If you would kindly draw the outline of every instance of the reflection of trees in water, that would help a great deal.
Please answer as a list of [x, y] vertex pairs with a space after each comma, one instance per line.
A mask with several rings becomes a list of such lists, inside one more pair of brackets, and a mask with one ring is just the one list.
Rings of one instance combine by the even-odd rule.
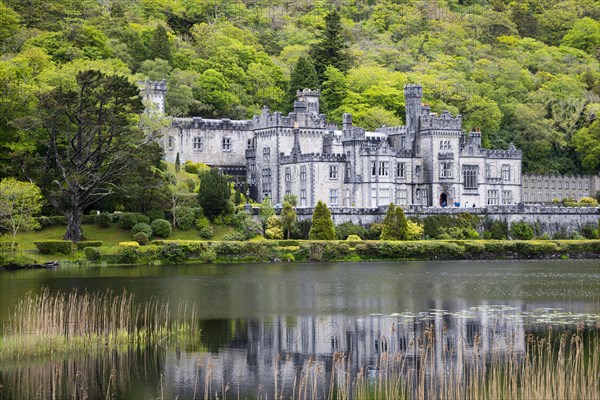
[[[164, 364], [165, 350], [160, 348], [135, 351], [107, 351], [103, 353], [48, 361], [32, 360], [25, 362], [13, 362], [4, 364], [0, 369], [0, 400], [17, 399], [67, 399], [125, 398], [119, 394], [130, 393], [139, 393], [144, 398], [156, 397], [156, 390]], [[150, 391], [145, 397], [142, 391]]]

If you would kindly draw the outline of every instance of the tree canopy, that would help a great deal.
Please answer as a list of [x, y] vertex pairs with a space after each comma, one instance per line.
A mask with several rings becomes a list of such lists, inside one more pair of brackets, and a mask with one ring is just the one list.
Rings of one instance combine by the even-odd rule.
[[[40, 93], [73, 84], [78, 72], [90, 69], [126, 76], [130, 82], [147, 79], [168, 79], [166, 113], [175, 116], [250, 118], [266, 105], [273, 110], [290, 109], [296, 89], [315, 85], [313, 72], [299, 76], [298, 64], [311, 57], [322, 94], [322, 105], [329, 119], [340, 124], [343, 112], [352, 112], [354, 124], [370, 129], [403, 123], [404, 119], [403, 85], [411, 81], [423, 84], [424, 100], [434, 112], [462, 113], [465, 129], [481, 128], [486, 147], [507, 148], [512, 141], [524, 151], [524, 172], [575, 173], [590, 171], [590, 161], [579, 133], [596, 121], [600, 106], [600, 2], [589, 0], [524, 0], [516, 2], [479, 0], [439, 2], [338, 0], [334, 2], [248, 2], [237, 0], [200, 2], [180, 1], [105, 2], [54, 0], [49, 7], [41, 1], [13, 1], [0, 3], [0, 176], [18, 176], [20, 168], [14, 155], [27, 146], [13, 121], [35, 112]], [[310, 78], [310, 83], [294, 84], [298, 78]]]
[[326, 204], [319, 200], [313, 212], [311, 229], [310, 229], [308, 238], [311, 240], [335, 240], [335, 228], [331, 217], [331, 213]]

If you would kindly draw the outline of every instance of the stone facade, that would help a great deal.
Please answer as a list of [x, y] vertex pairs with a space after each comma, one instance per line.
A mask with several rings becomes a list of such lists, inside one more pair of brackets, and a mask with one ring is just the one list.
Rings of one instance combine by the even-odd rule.
[[549, 203], [556, 199], [560, 201], [566, 198], [579, 200], [583, 197], [594, 197], [597, 192], [600, 191], [600, 175], [567, 175], [523, 174], [522, 199], [524, 203]]
[[[370, 132], [353, 125], [351, 114], [344, 114], [342, 127], [327, 123], [324, 115], [319, 112], [319, 91], [309, 90], [298, 91], [294, 111], [285, 116], [279, 112], [272, 112], [267, 108], [250, 120], [212, 120], [200, 118], [174, 118], [162, 141], [167, 160], [174, 162], [178, 152], [181, 161], [201, 162], [232, 172], [245, 173], [246, 180], [252, 186], [252, 196], [261, 202], [267, 195], [275, 203], [281, 203], [286, 194], [297, 195], [299, 207], [314, 207], [320, 199], [332, 208], [381, 207], [393, 202], [404, 206], [413, 204], [437, 207], [459, 205], [511, 205], [521, 201], [521, 152], [512, 146], [507, 150], [492, 150], [481, 148], [481, 132], [463, 133], [461, 115], [453, 116], [447, 111], [439, 115], [422, 102], [422, 89], [420, 85], [405, 85], [406, 126], [386, 127]], [[156, 104], [159, 112], [164, 110], [165, 81], [157, 83], [145, 83], [144, 96]]]

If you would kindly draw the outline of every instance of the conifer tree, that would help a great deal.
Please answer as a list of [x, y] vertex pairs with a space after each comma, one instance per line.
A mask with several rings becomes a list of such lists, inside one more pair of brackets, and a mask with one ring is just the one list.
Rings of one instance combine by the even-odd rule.
[[336, 10], [333, 10], [325, 16], [325, 26], [320, 35], [320, 40], [311, 50], [310, 54], [314, 61], [318, 77], [321, 82], [324, 80], [324, 73], [328, 65], [332, 65], [340, 71], [344, 73], [350, 69], [351, 64], [350, 55], [348, 51], [348, 46], [342, 34], [342, 27], [339, 14]]
[[396, 240], [407, 240], [408, 234], [408, 225], [403, 209], [400, 207], [396, 207], [395, 214], [395, 222]]
[[335, 230], [330, 211], [324, 202], [319, 201], [313, 213], [312, 222], [312, 226], [309, 233], [309, 240], [335, 240]]
[[165, 28], [162, 24], [159, 24], [154, 30], [151, 38], [148, 44], [148, 51], [150, 59], [162, 59], [167, 61], [171, 60], [172, 56], [167, 32]]
[[202, 208], [205, 215], [211, 219], [226, 212], [229, 208], [229, 199], [231, 194], [229, 181], [218, 169], [214, 168], [209, 171], [201, 174], [201, 178], [198, 195], [199, 203]]
[[329, 118], [333, 112], [339, 108], [346, 97], [348, 92], [346, 78], [343, 73], [339, 71], [336, 67], [329, 65], [324, 72], [324, 80], [322, 84], [321, 97], [321, 109]]
[[310, 56], [300, 56], [296, 64], [292, 70], [288, 87], [288, 106], [293, 108], [293, 103], [296, 99], [296, 94], [297, 90], [302, 90], [306, 88], [313, 89], [317, 89], [319, 86], [319, 82], [314, 62]]
[[180, 160], [180, 155], [178, 151], [176, 155], [175, 166], [175, 170], [177, 173], [180, 172], [181, 163]]
[[383, 221], [383, 226], [382, 231], [380, 237], [381, 240], [394, 240], [393, 234], [395, 215], [395, 205], [392, 203], [390, 203]]

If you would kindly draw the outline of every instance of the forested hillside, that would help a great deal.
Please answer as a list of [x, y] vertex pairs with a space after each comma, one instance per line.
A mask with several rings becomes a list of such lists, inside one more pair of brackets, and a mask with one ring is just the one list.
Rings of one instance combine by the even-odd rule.
[[0, 0], [0, 176], [17, 174], [16, 154], [29, 145], [25, 126], [14, 122], [36, 113], [38, 94], [60, 86], [74, 86], [76, 72], [95, 68], [106, 73], [126, 75], [130, 81], [168, 79], [167, 113], [176, 116], [247, 118], [258, 112], [265, 103], [273, 110], [289, 110], [294, 89], [308, 85], [321, 87], [324, 109], [331, 120], [339, 122], [344, 111], [354, 113], [355, 124], [370, 128], [403, 123], [403, 85], [409, 82], [422, 83], [425, 101], [438, 113], [446, 109], [463, 115], [465, 129], [482, 128], [485, 146], [505, 148], [512, 142], [524, 151], [524, 169], [529, 172], [598, 173], [600, 166], [600, 2], [593, 0], [451, 0], [429, 1], [389, 0], [81, 0]]

